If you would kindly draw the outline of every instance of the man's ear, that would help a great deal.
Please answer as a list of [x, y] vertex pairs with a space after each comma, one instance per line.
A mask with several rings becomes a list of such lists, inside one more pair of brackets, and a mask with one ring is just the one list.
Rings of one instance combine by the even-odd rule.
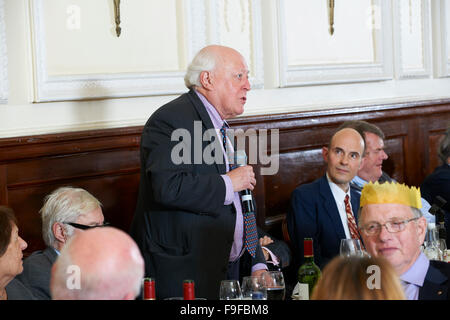
[[204, 88], [207, 90], [211, 90], [213, 87], [213, 85], [211, 77], [211, 73], [208, 71], [202, 71], [200, 74], [200, 82], [203, 88]]
[[59, 242], [64, 243], [66, 242], [66, 231], [62, 223], [56, 222], [52, 225], [52, 231], [54, 236]]
[[418, 219], [417, 223], [418, 227], [418, 238], [421, 246], [422, 243], [423, 244], [426, 234], [427, 230], [427, 222], [426, 218], [422, 216], [422, 217]]
[[328, 163], [328, 154], [329, 152], [328, 147], [323, 147], [322, 150], [322, 155], [325, 162]]

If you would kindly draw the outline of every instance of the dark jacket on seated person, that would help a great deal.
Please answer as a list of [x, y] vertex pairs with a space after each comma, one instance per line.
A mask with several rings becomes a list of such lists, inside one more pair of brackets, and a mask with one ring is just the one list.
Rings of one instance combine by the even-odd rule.
[[450, 300], [449, 285], [450, 287], [450, 264], [446, 262], [436, 261], [430, 261], [430, 265], [426, 274], [423, 286], [419, 290], [419, 300]]
[[20, 281], [30, 289], [35, 297], [40, 300], [51, 300], [50, 285], [51, 269], [58, 256], [54, 248], [48, 247], [45, 250], [33, 252], [30, 256], [23, 260], [23, 272], [19, 275], [17, 277]]
[[31, 292], [28, 288], [24, 286], [24, 284], [15, 278], [11, 281], [10, 281], [6, 287], [7, 299], [10, 300], [36, 300], [32, 293]]

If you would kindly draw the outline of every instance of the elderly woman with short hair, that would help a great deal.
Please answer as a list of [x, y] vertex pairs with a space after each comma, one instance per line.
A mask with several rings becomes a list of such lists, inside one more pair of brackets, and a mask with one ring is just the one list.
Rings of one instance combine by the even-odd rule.
[[16, 218], [13, 211], [9, 207], [0, 206], [0, 290], [0, 300], [26, 300], [33, 299], [33, 296], [29, 290], [18, 280], [14, 278], [23, 271], [22, 257], [23, 257], [22, 251], [27, 247], [27, 243], [19, 236]]

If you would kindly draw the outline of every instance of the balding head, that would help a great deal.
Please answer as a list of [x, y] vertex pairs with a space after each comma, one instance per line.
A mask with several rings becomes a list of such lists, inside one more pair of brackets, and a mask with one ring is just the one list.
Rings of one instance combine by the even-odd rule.
[[144, 273], [144, 262], [138, 247], [130, 236], [122, 231], [111, 227], [104, 227], [87, 230], [76, 235], [65, 246], [52, 269], [51, 287], [52, 299], [86, 300], [106, 300], [133, 299], [139, 294], [140, 286]]
[[244, 112], [244, 106], [247, 100], [247, 93], [251, 88], [249, 81], [249, 72], [247, 64], [244, 58], [239, 52], [232, 48], [224, 46], [215, 45], [211, 45], [200, 50], [189, 66], [185, 78], [185, 83], [188, 88], [195, 90], [206, 98], [211, 105], [217, 110], [222, 119], [229, 119], [241, 114]]
[[342, 189], [347, 192], [349, 185], [349, 183], [357, 173], [361, 165], [362, 157], [364, 150], [364, 141], [361, 135], [356, 130], [349, 128], [345, 128], [336, 132], [333, 136], [328, 147], [324, 147], [322, 151], [324, 160], [327, 164], [327, 172], [330, 179]]

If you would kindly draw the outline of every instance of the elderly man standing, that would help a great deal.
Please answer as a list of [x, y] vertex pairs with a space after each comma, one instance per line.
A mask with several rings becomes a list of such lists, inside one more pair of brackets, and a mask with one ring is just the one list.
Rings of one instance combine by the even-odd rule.
[[182, 284], [185, 279], [195, 280], [196, 296], [211, 299], [218, 299], [221, 279], [239, 279], [239, 261], [243, 254], [252, 256], [252, 275], [258, 275], [267, 269], [263, 253], [258, 241], [254, 214], [243, 214], [239, 192], [246, 189], [253, 189], [256, 181], [252, 166], [247, 165], [230, 170], [227, 154], [234, 149], [226, 133], [228, 127], [227, 120], [243, 113], [250, 85], [248, 67], [242, 55], [232, 48], [213, 45], [204, 48], [195, 56], [186, 73], [185, 82], [190, 91], [163, 106], [153, 113], [144, 128], [141, 139], [141, 174], [137, 206], [130, 233], [140, 247], [146, 263], [146, 275], [155, 278], [157, 299], [182, 296]]
[[421, 249], [427, 230], [427, 222], [420, 211], [421, 203], [420, 191], [416, 188], [412, 188], [396, 183], [387, 183], [381, 184], [377, 183], [367, 183], [362, 190], [360, 202], [359, 219], [359, 226], [364, 243], [369, 254], [376, 257], [380, 256], [386, 258], [395, 269], [400, 278], [405, 289], [406, 298], [410, 300], [449, 299], [449, 289], [450, 265], [444, 262], [436, 261], [429, 261]]
[[101, 207], [101, 203], [97, 199], [84, 189], [69, 187], [62, 187], [55, 190], [46, 197], [44, 204], [40, 211], [42, 220], [42, 230], [44, 242], [47, 246], [46, 250], [33, 252], [29, 257], [25, 259], [23, 264], [24, 270], [18, 277], [25, 285], [31, 289], [35, 297], [40, 300], [47, 300], [51, 299], [50, 292], [50, 278], [51, 268], [56, 259], [68, 240], [74, 235], [90, 228], [100, 227], [104, 225], [104, 218]]
[[325, 175], [312, 183], [301, 185], [294, 190], [291, 196], [290, 205], [287, 217], [287, 223], [289, 235], [295, 248], [294, 257], [297, 261], [296, 269], [303, 262], [303, 244], [304, 238], [313, 238], [314, 258], [317, 265], [322, 268], [333, 258], [340, 253], [340, 239], [351, 238], [359, 238], [360, 236], [357, 230], [355, 213], [359, 207], [359, 194], [350, 189], [350, 182], [359, 170], [364, 150], [364, 142], [362, 137], [356, 130], [349, 128], [343, 128], [334, 134], [328, 146], [323, 148], [322, 153], [327, 166], [327, 170]]

